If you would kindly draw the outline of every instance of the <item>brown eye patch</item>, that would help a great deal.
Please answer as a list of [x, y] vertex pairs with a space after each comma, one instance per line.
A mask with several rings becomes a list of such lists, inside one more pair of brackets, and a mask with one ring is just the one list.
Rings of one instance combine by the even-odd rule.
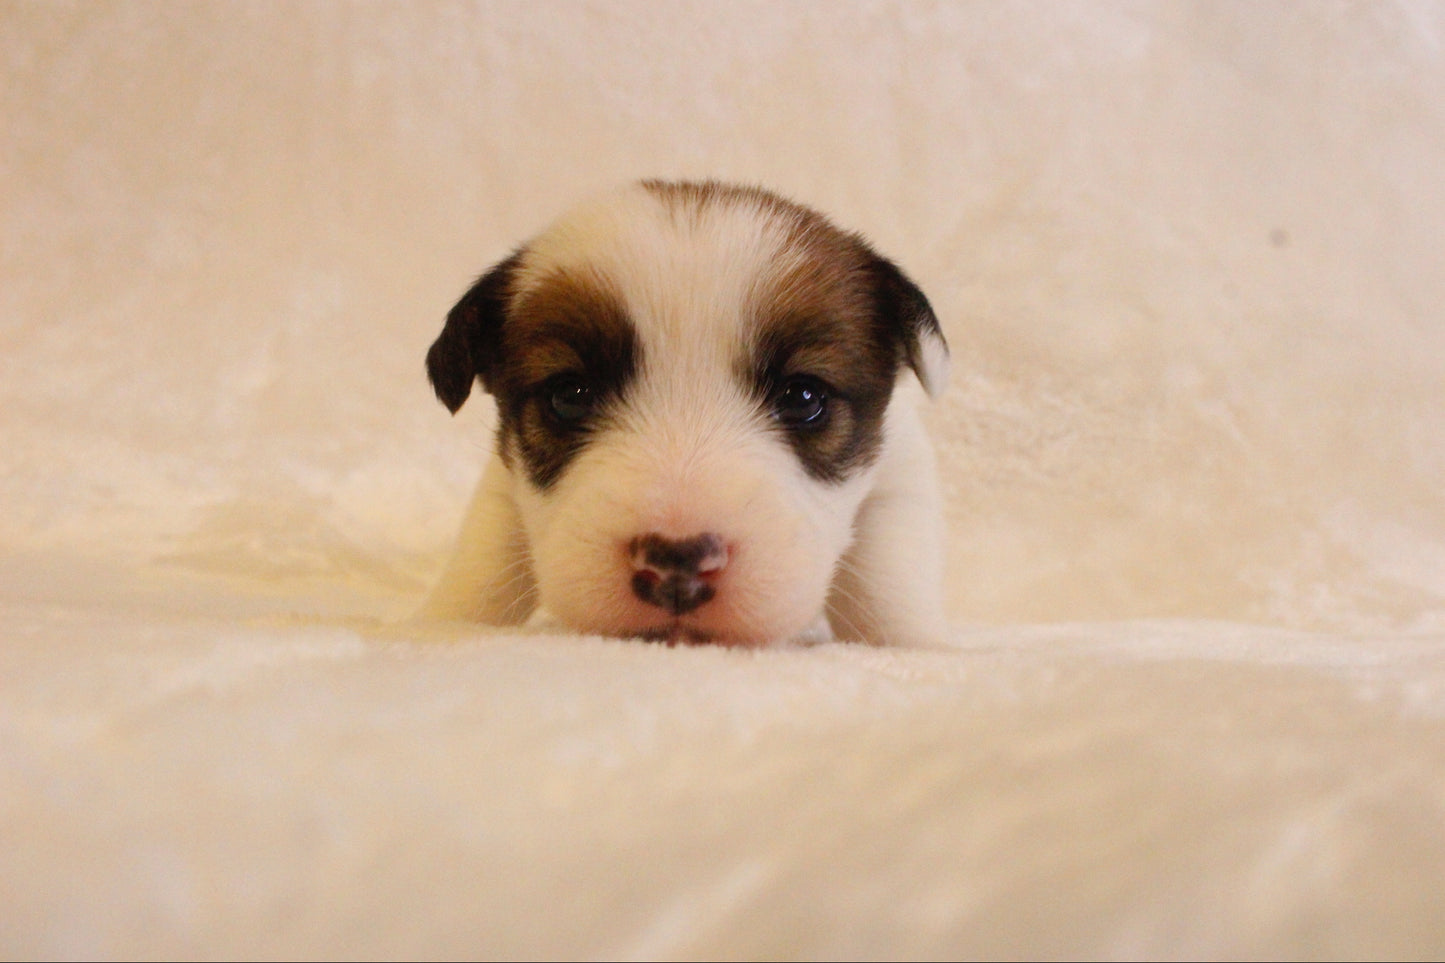
[[[880, 310], [874, 265], [878, 259], [858, 237], [840, 231], [813, 213], [795, 209], [787, 246], [790, 259], [762, 291], [754, 304], [755, 325], [751, 352], [745, 362], [758, 394], [811, 478], [838, 483], [874, 460], [881, 444], [883, 419], [903, 357], [898, 331]], [[815, 404], [805, 388], [815, 385], [824, 397], [825, 413], [813, 419], [805, 418]]]
[[532, 484], [544, 490], [553, 486], [634, 377], [640, 360], [640, 344], [620, 298], [599, 277], [558, 270], [538, 282], [513, 302], [502, 334], [500, 374], [495, 389], [499, 413], [499, 450], [508, 462], [519, 458]]
[[871, 464], [881, 443], [882, 422], [898, 367], [896, 346], [866, 317], [821, 317], [806, 315], [773, 320], [760, 330], [749, 365], [757, 396], [811, 477], [828, 482], [841, 482], [858, 469]]

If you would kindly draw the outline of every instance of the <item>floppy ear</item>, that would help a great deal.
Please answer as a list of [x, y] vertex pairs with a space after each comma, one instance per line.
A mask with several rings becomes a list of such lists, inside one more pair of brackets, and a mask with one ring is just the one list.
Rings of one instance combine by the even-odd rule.
[[901, 335], [905, 361], [912, 368], [930, 398], [938, 398], [947, 386], [949, 366], [949, 351], [938, 321], [924, 293], [890, 261], [878, 256], [873, 267], [875, 277], [878, 311]]
[[520, 261], [521, 252], [517, 252], [484, 274], [450, 311], [443, 329], [427, 353], [426, 364], [429, 379], [440, 401], [454, 414], [470, 396], [474, 380], [480, 376], [485, 386], [489, 381], [489, 372], [499, 350], [501, 328], [505, 318], [513, 276]]

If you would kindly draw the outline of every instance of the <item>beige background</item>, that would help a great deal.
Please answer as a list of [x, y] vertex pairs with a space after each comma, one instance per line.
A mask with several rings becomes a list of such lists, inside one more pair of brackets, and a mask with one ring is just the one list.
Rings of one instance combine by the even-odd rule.
[[582, 194], [639, 176], [715, 176], [761, 182], [825, 209], [903, 263], [936, 302], [957, 356], [955, 388], [935, 413], [950, 488], [957, 616], [966, 620], [1195, 615], [1306, 624], [1437, 624], [1445, 595], [1445, 320], [1445, 74], [1441, 7], [1428, 4], [729, 4], [563, 3], [476, 4], [10, 3], [4, 7], [2, 278], [5, 539], [13, 545], [133, 554], [244, 575], [423, 579], [435, 568], [486, 434], [453, 428], [420, 377], [420, 359], [447, 308], [470, 279]]

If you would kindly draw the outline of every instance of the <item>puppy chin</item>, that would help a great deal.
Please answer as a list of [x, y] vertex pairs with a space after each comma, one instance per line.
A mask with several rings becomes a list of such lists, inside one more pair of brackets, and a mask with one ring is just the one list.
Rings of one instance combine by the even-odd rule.
[[[817, 597], [812, 604], [800, 600], [795, 590], [786, 605], [754, 604], [746, 609], [734, 603], [727, 585], [719, 586], [719, 600], [693, 613], [676, 616], [624, 597], [600, 582], [591, 592], [571, 590], [565, 585], [551, 585], [552, 579], [540, 582], [541, 607], [560, 623], [577, 632], [679, 644], [711, 643], [732, 647], [763, 647], [785, 640], [808, 638], [810, 628], [821, 623], [825, 594], [814, 590], [806, 593]], [[618, 570], [611, 582], [625, 584], [629, 574]]]
[[623, 638], [633, 638], [670, 645], [697, 645], [710, 644], [734, 648], [762, 648], [775, 644], [777, 640], [805, 638], [806, 624], [793, 627], [783, 626], [754, 630], [745, 627], [703, 624], [719, 622], [715, 619], [704, 620], [682, 617], [660, 620], [643, 615], [634, 621], [598, 622], [589, 620], [590, 613], [583, 613], [580, 619], [558, 618], [558, 622], [575, 632]]

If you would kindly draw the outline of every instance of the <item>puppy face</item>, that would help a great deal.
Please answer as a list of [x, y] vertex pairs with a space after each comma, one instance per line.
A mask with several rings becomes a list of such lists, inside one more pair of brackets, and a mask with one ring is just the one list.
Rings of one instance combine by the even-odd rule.
[[455, 412], [478, 377], [499, 405], [498, 453], [508, 469], [541, 605], [578, 631], [753, 644], [797, 635], [819, 617], [886, 441], [886, 414], [900, 370], [909, 365], [928, 389], [942, 385], [948, 354], [925, 297], [893, 265], [816, 213], [760, 190], [719, 185], [647, 182], [574, 210], [482, 278], [454, 309], [427, 359], [437, 396]]

